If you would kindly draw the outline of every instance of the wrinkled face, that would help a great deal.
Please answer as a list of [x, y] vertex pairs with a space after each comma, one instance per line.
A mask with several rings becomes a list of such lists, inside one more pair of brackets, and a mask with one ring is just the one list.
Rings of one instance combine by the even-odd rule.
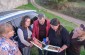
[[82, 29], [78, 28], [74, 30], [74, 34], [78, 34], [76, 35], [81, 36], [83, 33]]
[[40, 24], [43, 25], [45, 22], [45, 18], [42, 17], [41, 19], [38, 19]]
[[27, 19], [25, 23], [26, 28], [27, 27], [31, 25], [30, 24], [31, 20], [29, 19]]
[[13, 28], [6, 28], [6, 33], [4, 34], [8, 37], [5, 38], [9, 38], [13, 36], [14, 36], [14, 32]]
[[51, 28], [56, 31], [58, 29], [59, 25], [56, 26], [52, 25], [51, 24]]
[[14, 35], [14, 31], [12, 30], [9, 32], [8, 33], [9, 38], [13, 36]]

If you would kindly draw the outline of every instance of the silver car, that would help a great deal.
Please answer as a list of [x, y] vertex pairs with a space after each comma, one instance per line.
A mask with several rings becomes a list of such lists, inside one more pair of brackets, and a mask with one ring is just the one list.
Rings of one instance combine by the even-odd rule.
[[15, 33], [13, 38], [17, 41], [17, 32], [16, 34], [17, 30], [17, 26], [18, 28], [20, 26], [20, 22], [21, 22], [23, 16], [28, 15], [31, 19], [32, 23], [31, 23], [32, 25], [33, 21], [37, 19], [38, 12], [37, 14], [36, 10], [15, 10], [13, 11], [9, 11], [0, 13], [0, 24], [5, 23], [11, 23], [9, 24], [13, 25]]

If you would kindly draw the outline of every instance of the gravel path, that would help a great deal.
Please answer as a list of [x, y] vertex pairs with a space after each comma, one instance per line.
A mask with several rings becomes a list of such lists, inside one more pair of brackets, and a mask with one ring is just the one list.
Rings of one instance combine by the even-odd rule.
[[36, 0], [30, 0], [30, 2], [31, 2], [33, 6], [37, 7], [39, 9], [44, 10], [53, 14], [57, 16], [59, 16], [64, 19], [77, 25], [84, 24], [85, 26], [85, 21], [80, 20], [66, 15], [56, 12], [52, 11], [53, 10], [46, 9], [43, 7], [39, 5], [34, 1]]

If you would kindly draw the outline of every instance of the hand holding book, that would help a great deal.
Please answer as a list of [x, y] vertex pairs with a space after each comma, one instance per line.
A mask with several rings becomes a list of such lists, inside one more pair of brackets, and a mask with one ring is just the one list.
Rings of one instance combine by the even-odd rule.
[[[60, 50], [61, 51], [63, 49], [59, 49], [61, 48], [57, 46], [47, 45], [43, 44], [42, 42], [37, 39], [34, 40], [30, 42], [33, 44], [37, 47], [42, 50], [45, 50], [54, 52], [58, 52]], [[44, 41], [45, 41], [45, 40], [44, 39]]]
[[61, 52], [67, 48], [67, 45], [64, 45], [57, 51]]
[[42, 51], [43, 46], [42, 41], [41, 43], [38, 39], [34, 38], [33, 39], [31, 42], [33, 44], [37, 47], [41, 49]]
[[62, 52], [64, 50], [62, 48], [58, 48], [58, 52]]

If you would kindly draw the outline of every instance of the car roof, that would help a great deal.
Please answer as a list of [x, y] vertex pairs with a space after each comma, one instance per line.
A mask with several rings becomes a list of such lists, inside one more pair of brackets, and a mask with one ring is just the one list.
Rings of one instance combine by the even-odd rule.
[[3, 16], [7, 14], [19, 11], [21, 10], [11, 10], [9, 11], [0, 12], [0, 16]]
[[[0, 24], [3, 23], [5, 23], [14, 19], [18, 19], [16, 18], [23, 16], [28, 15], [32, 18], [37, 15], [36, 10], [17, 10], [15, 11], [10, 11], [3, 13], [5, 12], [1, 12], [0, 15]], [[33, 15], [34, 15], [34, 16], [33, 17]]]

